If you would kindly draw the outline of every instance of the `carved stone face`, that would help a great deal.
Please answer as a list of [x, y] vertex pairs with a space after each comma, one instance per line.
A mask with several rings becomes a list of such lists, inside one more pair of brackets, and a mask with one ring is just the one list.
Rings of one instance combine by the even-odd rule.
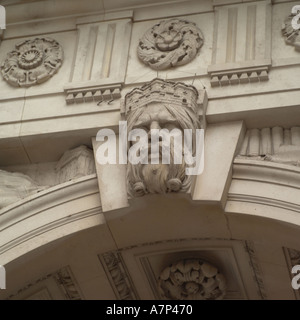
[[159, 163], [155, 164], [151, 163], [151, 129], [166, 129], [170, 132], [174, 129], [178, 129], [183, 132], [178, 120], [168, 109], [164, 104], [158, 103], [152, 103], [144, 107], [143, 111], [134, 122], [132, 129], [144, 129], [148, 134], [148, 164], [139, 164], [131, 167], [131, 170], [134, 171], [134, 176], [138, 181], [132, 185], [133, 193], [136, 196], [141, 196], [147, 193], [162, 193], [174, 191], [177, 192], [182, 188], [182, 182], [185, 177], [184, 171], [185, 169], [185, 165], [183, 155], [181, 164], [174, 164], [173, 140], [170, 143], [170, 164], [166, 164], [162, 163], [162, 139], [159, 137], [159, 153], [157, 157], [153, 151], [152, 156], [159, 158]]
[[[137, 120], [133, 128], [133, 129], [137, 129], [136, 128], [145, 130], [148, 134], [148, 152], [149, 156], [148, 159], [150, 165], [151, 160], [150, 158], [151, 148], [151, 135], [152, 129], [162, 130], [163, 129], [167, 129], [170, 133], [174, 128], [182, 130], [179, 124], [177, 119], [169, 112], [163, 104], [153, 103], [147, 106], [146, 106], [143, 112]], [[159, 141], [159, 155], [158, 155], [160, 164], [162, 161], [162, 141], [161, 143], [162, 138], [160, 136]]]
[[163, 104], [156, 103], [152, 103], [146, 107], [141, 115], [138, 119], [135, 125], [136, 128], [140, 128], [146, 130], [148, 133], [152, 129], [166, 129], [171, 130], [175, 128], [179, 128], [179, 124], [176, 118], [165, 108]]
[[[196, 145], [192, 137], [200, 127], [198, 112], [198, 92], [196, 88], [180, 82], [165, 81], [161, 79], [155, 79], [140, 88], [136, 88], [126, 94], [125, 98], [124, 113], [127, 121], [128, 137], [128, 141], [135, 141], [128, 144], [129, 148], [128, 150], [129, 160], [127, 168], [128, 188], [130, 196], [141, 196], [148, 193], [185, 192], [189, 191], [191, 179], [186, 173], [192, 171], [186, 169], [192, 165], [191, 158], [196, 159], [194, 155], [196, 150]], [[133, 129], [143, 129], [139, 133]]]

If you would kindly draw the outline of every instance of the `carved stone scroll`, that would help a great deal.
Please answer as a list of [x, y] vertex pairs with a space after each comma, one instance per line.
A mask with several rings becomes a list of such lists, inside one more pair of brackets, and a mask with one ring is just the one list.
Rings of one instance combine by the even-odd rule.
[[177, 19], [170, 19], [161, 21], [146, 32], [140, 40], [138, 47], [138, 56], [140, 60], [155, 70], [162, 70], [170, 67], [183, 65], [189, 62], [195, 58], [203, 44], [203, 36], [200, 30], [195, 23], [189, 21]]
[[10, 84], [17, 87], [27, 87], [44, 82], [54, 75], [57, 72], [61, 65], [63, 60], [63, 51], [61, 46], [56, 40], [46, 37], [48, 38], [38, 38], [23, 41], [15, 45], [15, 50], [8, 53], [6, 58], [1, 65], [1, 71], [4, 79]]
[[226, 293], [226, 284], [225, 277], [220, 273], [216, 267], [204, 261], [197, 259], [192, 259], [188, 260], [181, 260], [172, 264], [164, 269], [161, 273], [158, 282], [159, 291], [162, 299], [181, 300], [218, 300], [223, 299]]

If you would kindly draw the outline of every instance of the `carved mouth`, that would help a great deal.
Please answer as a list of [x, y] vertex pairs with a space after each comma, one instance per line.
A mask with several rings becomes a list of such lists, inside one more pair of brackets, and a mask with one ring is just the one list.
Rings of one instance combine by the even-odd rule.
[[159, 146], [158, 150], [154, 150], [154, 152], [151, 148], [151, 143], [148, 144], [148, 160], [150, 164], [151, 162], [151, 154], [152, 156], [152, 161], [155, 160], [159, 160], [159, 163], [162, 163], [162, 154], [163, 146], [162, 148], [162, 143], [160, 140], [159, 145]]

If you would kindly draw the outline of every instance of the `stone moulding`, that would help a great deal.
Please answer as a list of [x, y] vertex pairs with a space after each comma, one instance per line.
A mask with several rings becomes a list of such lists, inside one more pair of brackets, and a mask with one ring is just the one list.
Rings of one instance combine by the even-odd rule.
[[65, 87], [66, 99], [66, 103], [69, 104], [88, 102], [96, 102], [99, 104], [102, 102], [107, 102], [108, 104], [120, 98], [121, 98], [121, 94], [122, 84], [115, 84], [113, 85], [94, 85], [86, 87], [79, 87], [77, 88], [73, 86]]
[[193, 60], [197, 55], [203, 44], [203, 36], [200, 30], [195, 23], [186, 20], [174, 19], [164, 20], [156, 24], [143, 35], [139, 42], [138, 48], [137, 50], [138, 56], [141, 61], [155, 70], [161, 70], [186, 64]]
[[300, 166], [300, 127], [296, 126], [295, 127], [287, 128], [276, 126], [277, 127], [257, 129], [257, 128], [247, 130], [243, 143], [239, 152], [239, 157], [246, 157], [252, 159], [269, 161], [286, 164]]
[[[292, 248], [283, 247], [283, 249], [285, 256], [287, 264], [288, 269], [290, 273], [290, 276], [291, 282], [295, 274], [291, 273], [292, 268], [297, 265], [300, 265], [300, 251]], [[298, 300], [300, 300], [300, 295], [299, 290], [293, 290], [295, 295]]]
[[[49, 293], [47, 289], [47, 285], [49, 282], [49, 280], [53, 280], [56, 285], [64, 296], [66, 300], [82, 300], [83, 298], [81, 291], [73, 274], [71, 270], [70, 266], [66, 266], [50, 274], [48, 274], [43, 277], [38, 279], [34, 282], [28, 284], [24, 287], [19, 290], [15, 293], [10, 295], [6, 300], [17, 300], [21, 299], [30, 300], [35, 300], [36, 296], [40, 297], [40, 293], [47, 290], [46, 299], [51, 301], [53, 298]], [[38, 289], [40, 289], [40, 291], [33, 293], [35, 294], [30, 293], [34, 288]], [[45, 295], [42, 296], [45, 298]]]
[[[86, 228], [104, 223], [101, 205], [99, 198], [99, 192], [96, 174], [80, 178], [74, 181], [69, 181], [42, 191], [23, 200], [12, 204], [0, 210], [0, 230], [1, 234], [0, 245], [0, 259], [3, 265], [9, 262], [27, 252], [52, 241]], [[84, 206], [77, 206], [79, 200]]]
[[121, 254], [116, 251], [112, 252], [108, 252], [98, 256], [101, 263], [106, 273], [117, 298], [120, 300], [137, 300], [138, 298], [135, 292], [135, 289], [127, 272], [126, 267], [122, 259]]
[[210, 74], [211, 78], [210, 82], [212, 87], [224, 86], [229, 85], [243, 84], [250, 83], [266, 81], [269, 79], [268, 72], [268, 67], [262, 67], [260, 68], [246, 69], [224, 72], [213, 72]]
[[233, 161], [233, 174], [225, 209], [226, 213], [245, 214], [267, 218], [299, 226], [300, 222], [299, 216], [300, 210], [299, 195], [300, 185], [299, 181], [300, 173], [300, 168], [294, 166], [278, 163], [247, 158], [238, 158]]
[[216, 267], [205, 261], [197, 259], [184, 259], [176, 262], [165, 268], [161, 273], [158, 282], [159, 291], [162, 299], [179, 300], [220, 300], [226, 295], [226, 284], [225, 277], [220, 273]]
[[60, 44], [55, 40], [51, 38], [37, 38], [23, 41], [15, 45], [15, 50], [8, 53], [6, 58], [1, 65], [1, 72], [4, 79], [11, 85], [18, 87], [27, 87], [44, 82], [53, 76], [61, 66], [63, 61], [63, 50]]
[[283, 164], [274, 163], [270, 162], [265, 162], [247, 159], [236, 158], [234, 161], [234, 171], [233, 178], [240, 180], [249, 180], [273, 184], [279, 184], [283, 186], [288, 186], [293, 188], [300, 189], [299, 177], [300, 173], [300, 168]]
[[73, 275], [69, 266], [59, 269], [54, 275], [55, 279], [58, 284], [62, 289], [65, 295], [68, 300], [82, 300], [82, 295], [80, 294], [80, 290]]

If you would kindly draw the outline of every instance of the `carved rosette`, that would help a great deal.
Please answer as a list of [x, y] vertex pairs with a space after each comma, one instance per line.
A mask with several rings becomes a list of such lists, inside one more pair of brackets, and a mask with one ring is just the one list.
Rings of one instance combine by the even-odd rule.
[[226, 282], [224, 276], [220, 273], [216, 267], [204, 261], [197, 259], [192, 259], [188, 260], [181, 260], [172, 264], [163, 270], [158, 281], [158, 285], [159, 293], [162, 299], [179, 300], [218, 300], [223, 299], [226, 293]]
[[15, 45], [15, 50], [8, 53], [6, 58], [1, 66], [1, 71], [4, 79], [10, 84], [17, 87], [27, 87], [44, 82], [55, 74], [61, 66], [63, 59], [63, 50], [59, 43], [55, 40], [47, 37], [48, 38], [38, 38], [23, 41]]
[[282, 26], [282, 33], [285, 38], [285, 42], [290, 45], [294, 45], [297, 50], [300, 50], [300, 30], [298, 29], [293, 28], [292, 24], [292, 20], [294, 19], [297, 14], [295, 13], [291, 13], [285, 20]]
[[176, 19], [170, 19], [161, 21], [146, 32], [140, 40], [137, 52], [141, 61], [148, 65], [153, 69], [158, 70], [162, 70], [170, 67], [183, 65], [189, 62], [195, 58], [203, 44], [203, 36], [200, 30], [195, 23], [189, 21]]

